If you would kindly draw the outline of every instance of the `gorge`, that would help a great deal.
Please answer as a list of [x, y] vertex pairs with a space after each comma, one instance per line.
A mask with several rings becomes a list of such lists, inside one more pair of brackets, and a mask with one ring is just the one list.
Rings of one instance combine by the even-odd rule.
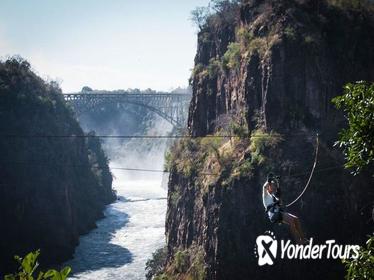
[[269, 267], [259, 267], [254, 251], [256, 237], [268, 230], [273, 231], [278, 239], [291, 239], [287, 227], [269, 223], [265, 216], [261, 197], [263, 184], [269, 171], [280, 175], [284, 201], [289, 202], [299, 195], [306, 183], [312, 167], [316, 148], [316, 133], [320, 134], [318, 164], [310, 188], [299, 201], [288, 210], [300, 217], [307, 236], [320, 243], [332, 239], [343, 244], [363, 244], [373, 229], [373, 222], [371, 218], [373, 195], [372, 191], [373, 181], [369, 173], [354, 177], [343, 168], [344, 159], [341, 152], [334, 145], [340, 130], [346, 124], [342, 114], [335, 109], [330, 99], [341, 94], [343, 85], [348, 82], [374, 79], [373, 36], [366, 36], [374, 31], [372, 12], [365, 9], [344, 8], [326, 1], [269, 1], [253, 0], [242, 3], [228, 2], [206, 17], [198, 36], [198, 45], [192, 77], [193, 97], [190, 105], [188, 126], [190, 134], [198, 138], [178, 141], [172, 148], [171, 152], [166, 229], [168, 254], [165, 270], [159, 279], [271, 279], [276, 275], [282, 279], [342, 279], [345, 270], [339, 260], [324, 260], [314, 262], [282, 260]]
[[[349, 127], [351, 118], [358, 118], [362, 112], [346, 112], [337, 106], [336, 97], [349, 87], [368, 85], [374, 95], [374, 3], [364, 0], [211, 0], [208, 7], [198, 7], [192, 11], [192, 19], [198, 27], [196, 53], [188, 89], [178, 89], [173, 92], [134, 89], [120, 90], [98, 90], [85, 86], [73, 94], [63, 93], [57, 82], [42, 79], [26, 60], [16, 56], [0, 61], [0, 245], [0, 280], [7, 273], [17, 271], [14, 255], [22, 255], [41, 248], [41, 268], [68, 266], [72, 268], [70, 279], [224, 280], [237, 279], [343, 279], [346, 269], [339, 256], [358, 249], [374, 232], [374, 187], [373, 97], [365, 105], [368, 109], [366, 133], [354, 133], [370, 143], [360, 151], [372, 155], [371, 162], [360, 155], [356, 159], [368, 167], [357, 170], [348, 165], [341, 138], [343, 129]], [[106, 41], [98, 35], [98, 54], [102, 54], [101, 43], [116, 55], [107, 54], [81, 67], [77, 58], [67, 76], [86, 71], [87, 82], [115, 80], [131, 82], [146, 81], [159, 85], [178, 76], [174, 63], [182, 46], [160, 35], [168, 33], [156, 24], [151, 29], [153, 34], [117, 25], [107, 29], [103, 19], [101, 28], [88, 28], [115, 37], [115, 41]], [[269, 176], [280, 183], [283, 210], [298, 216], [307, 239], [294, 240], [288, 225], [270, 222], [264, 208], [263, 191]], [[114, 12], [112, 21], [131, 20], [148, 27], [155, 22], [154, 13], [161, 3], [150, 2], [135, 7], [135, 12], [145, 7], [146, 11], [143, 21], [132, 15], [130, 1], [119, 1], [116, 6], [99, 6], [97, 15], [101, 17], [103, 7]], [[171, 61], [164, 57], [152, 65], [153, 58], [166, 49], [170, 52]], [[182, 94], [189, 108], [174, 103]], [[83, 56], [81, 48], [94, 57], [84, 43], [75, 56]], [[158, 72], [173, 69], [165, 78]], [[170, 18], [175, 21], [180, 15], [170, 13]], [[83, 21], [85, 13], [81, 13], [78, 19]], [[137, 80], [140, 72], [146, 77]], [[159, 16], [170, 12], [163, 9]], [[178, 11], [182, 1], [173, 10]]]
[[95, 227], [95, 221], [103, 216], [104, 207], [115, 200], [116, 196], [112, 188], [112, 175], [109, 170], [108, 161], [102, 149], [99, 139], [91, 137], [79, 137], [85, 134], [74, 117], [72, 111], [66, 107], [59, 87], [54, 83], [47, 83], [32, 71], [28, 62], [20, 58], [14, 57], [0, 63], [0, 84], [1, 90], [0, 115], [0, 152], [1, 158], [0, 181], [0, 210], [2, 229], [0, 233], [0, 274], [16, 270], [16, 264], [13, 255], [22, 255], [41, 248], [41, 262], [46, 266], [60, 263], [71, 256], [80, 236]]
[[[1, 232], [1, 275], [16, 270], [15, 254], [22, 256], [31, 251], [41, 249], [40, 263], [42, 267], [59, 266], [63, 262], [72, 268], [71, 277], [78, 279], [91, 279], [96, 276], [105, 279], [128, 277], [132, 279], [145, 278], [145, 264], [152, 252], [164, 244], [164, 220], [166, 209], [166, 189], [167, 177], [163, 170], [163, 158], [168, 139], [136, 138], [121, 138], [121, 135], [137, 136], [168, 135], [174, 127], [144, 106], [114, 102], [100, 103], [92, 109], [80, 114], [71, 110], [70, 105], [65, 102], [57, 84], [45, 82], [33, 72], [28, 62], [17, 56], [0, 63], [1, 101], [1, 168], [1, 222], [7, 230]], [[144, 94], [159, 96], [157, 92], [150, 90], [145, 91], [128, 90], [130, 95]], [[94, 95], [84, 87], [82, 93]], [[99, 135], [111, 135], [108, 139]], [[158, 171], [149, 173], [146, 169]]]

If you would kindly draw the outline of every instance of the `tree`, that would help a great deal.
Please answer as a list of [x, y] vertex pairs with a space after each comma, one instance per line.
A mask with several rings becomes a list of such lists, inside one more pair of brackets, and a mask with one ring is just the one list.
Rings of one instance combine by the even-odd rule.
[[340, 134], [340, 139], [336, 144], [343, 148], [346, 159], [346, 168], [352, 168], [354, 176], [362, 170], [371, 166], [374, 162], [374, 83], [370, 83], [361, 81], [354, 83], [350, 83], [344, 86], [344, 94], [341, 96], [335, 97], [332, 101], [338, 109], [342, 109], [343, 110], [348, 121], [348, 128], [342, 130]]
[[345, 278], [348, 280], [359, 280], [374, 279], [374, 253], [373, 255], [374, 247], [374, 235], [371, 235], [366, 243], [366, 249], [364, 246], [360, 248], [358, 258], [351, 260], [343, 260], [347, 270], [347, 274]]
[[[336, 97], [332, 100], [338, 108], [343, 110], [348, 121], [348, 128], [343, 130], [340, 135], [340, 140], [336, 143], [344, 148], [344, 153], [347, 161], [345, 167], [354, 169], [354, 176], [365, 168], [370, 168], [374, 161], [374, 83], [361, 82], [351, 83], [344, 86], [344, 95]], [[346, 280], [374, 279], [374, 259], [373, 255], [374, 245], [374, 236], [370, 236], [366, 244], [366, 248], [362, 247], [357, 258], [352, 260], [343, 260], [347, 270]]]
[[235, 7], [239, 5], [238, 4], [241, 2], [238, 0], [211, 0], [210, 5], [215, 12], [220, 13], [224, 13], [232, 10], [234, 6]]
[[237, 17], [238, 12], [239, 10], [239, 6], [241, 1], [237, 0], [211, 0], [211, 1], [209, 5], [214, 12], [218, 15], [220, 19], [227, 23], [231, 23], [234, 22]]
[[158, 275], [162, 274], [164, 267], [166, 263], [167, 253], [167, 247], [163, 247], [158, 249], [152, 254], [152, 258], [148, 259], [146, 263], [146, 279], [149, 280]]
[[191, 11], [191, 21], [196, 24], [196, 25], [201, 31], [206, 25], [213, 26], [221, 23], [229, 24], [234, 22], [237, 17], [239, 9], [240, 0], [211, 0], [208, 7], [198, 7]]
[[195, 9], [191, 11], [191, 21], [196, 24], [197, 27], [201, 30], [202, 30], [210, 14], [209, 9], [208, 7], [196, 7]]

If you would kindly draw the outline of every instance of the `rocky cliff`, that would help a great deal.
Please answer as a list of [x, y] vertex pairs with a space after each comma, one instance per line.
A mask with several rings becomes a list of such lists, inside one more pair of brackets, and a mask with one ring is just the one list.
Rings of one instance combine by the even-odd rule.
[[97, 138], [63, 137], [67, 135], [84, 135], [71, 110], [66, 107], [60, 90], [56, 84], [45, 82], [32, 71], [28, 62], [18, 58], [12, 58], [0, 63], [0, 208], [0, 275], [15, 268], [14, 255], [23, 255], [32, 250], [41, 249], [41, 264], [46, 265], [59, 263], [71, 257], [80, 235], [95, 227], [95, 221], [101, 217], [104, 206], [114, 200], [115, 196], [112, 189], [112, 176], [109, 169], [107, 159], [101, 148], [100, 142]]
[[254, 0], [241, 3], [226, 1], [227, 6], [208, 17], [198, 36], [198, 46], [192, 78], [193, 94], [190, 106], [188, 127], [192, 136], [211, 136], [178, 141], [172, 148], [166, 228], [168, 259], [165, 275], [183, 279], [274, 279], [342, 279], [344, 270], [340, 260], [298, 261], [277, 260], [274, 266], [259, 267], [254, 253], [255, 237], [271, 229], [279, 239], [291, 239], [287, 226], [271, 225], [265, 215], [261, 200], [262, 186], [269, 171], [280, 174], [284, 201], [289, 202], [297, 196], [305, 185], [310, 173], [316, 148], [316, 132], [320, 133], [318, 164], [309, 189], [301, 199], [286, 210], [299, 216], [306, 234], [320, 244], [331, 238], [342, 244], [360, 244], [373, 229], [371, 214], [373, 199], [373, 179], [364, 175], [353, 177], [341, 167], [344, 162], [340, 151], [332, 145], [338, 138], [338, 131], [346, 124], [343, 116], [334, 109], [330, 99], [342, 93], [342, 86], [347, 82], [361, 80], [374, 80], [374, 37], [369, 35], [374, 32], [373, 16], [369, 10], [338, 6], [320, 1], [268, 1]]

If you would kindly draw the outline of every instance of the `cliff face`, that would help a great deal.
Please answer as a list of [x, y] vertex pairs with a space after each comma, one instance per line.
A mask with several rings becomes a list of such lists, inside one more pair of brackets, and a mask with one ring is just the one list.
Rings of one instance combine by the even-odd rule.
[[289, 131], [304, 125], [310, 127], [314, 126], [322, 130], [319, 126], [332, 123], [320, 120], [335, 117], [330, 99], [340, 93], [344, 82], [363, 79], [369, 80], [374, 76], [372, 66], [373, 54], [367, 50], [372, 44], [371, 36], [366, 35], [372, 31], [372, 24], [368, 16], [359, 12], [350, 12], [329, 8], [323, 5], [317, 6], [311, 4], [297, 5], [295, 1], [250, 1], [240, 7], [240, 23], [225, 23], [208, 26], [199, 33], [198, 42], [198, 50], [194, 64], [208, 67], [211, 59], [220, 59], [230, 43], [236, 41], [240, 46], [241, 57], [238, 65], [235, 69], [214, 75], [207, 75], [203, 71], [194, 74], [193, 81], [194, 95], [190, 109], [189, 126], [193, 135], [203, 135], [214, 132], [214, 122], [219, 115], [236, 109], [248, 111], [247, 122], [251, 122], [255, 110], [261, 109], [264, 113], [267, 126], [272, 129]]
[[104, 206], [114, 200], [115, 196], [112, 190], [112, 177], [99, 141], [95, 138], [28, 137], [28, 135], [82, 135], [83, 132], [72, 113], [65, 105], [60, 89], [56, 85], [46, 83], [32, 72], [28, 63], [18, 59], [11, 59], [0, 63], [0, 219], [1, 226], [0, 237], [0, 274], [14, 268], [13, 255], [23, 255], [32, 250], [41, 249], [41, 264], [46, 265], [59, 263], [71, 256], [78, 241], [79, 236], [95, 226], [95, 221], [101, 217]]
[[[173, 149], [175, 156], [170, 175], [166, 229], [169, 255], [166, 273], [182, 276], [195, 271], [192, 256], [187, 257], [193, 270], [184, 270], [176, 265], [178, 251], [187, 253], [197, 246], [204, 257], [204, 274], [207, 279], [269, 279], [275, 277], [282, 279], [342, 279], [344, 269], [339, 261], [294, 262], [279, 259], [272, 267], [259, 267], [253, 252], [256, 238], [266, 230], [273, 230], [279, 239], [291, 239], [288, 227], [270, 224], [265, 215], [261, 199], [262, 186], [269, 171], [280, 174], [284, 201], [289, 202], [297, 196], [305, 185], [313, 162], [316, 132], [320, 132], [320, 140], [318, 164], [309, 189], [298, 203], [286, 210], [299, 216], [308, 237], [313, 237], [318, 244], [332, 238], [340, 243], [361, 244], [373, 227], [371, 216], [373, 197], [371, 190], [374, 182], [368, 175], [353, 177], [341, 167], [344, 161], [340, 151], [333, 147], [339, 130], [345, 125], [343, 116], [332, 107], [331, 98], [341, 94], [345, 82], [374, 79], [374, 55], [372, 51], [374, 24], [368, 12], [340, 9], [313, 1], [254, 1], [245, 2], [234, 8], [235, 20], [228, 22], [221, 20], [221, 15], [211, 17], [198, 36], [198, 48], [192, 80], [193, 94], [189, 114], [189, 130], [193, 136], [203, 136], [209, 134], [226, 134], [249, 135], [248, 140], [224, 139], [218, 144], [206, 143], [199, 140], [176, 144]], [[186, 154], [184, 164], [180, 159], [182, 152]], [[306, 269], [314, 269], [312, 274], [305, 274]], [[213, 153], [207, 150], [213, 146]]]

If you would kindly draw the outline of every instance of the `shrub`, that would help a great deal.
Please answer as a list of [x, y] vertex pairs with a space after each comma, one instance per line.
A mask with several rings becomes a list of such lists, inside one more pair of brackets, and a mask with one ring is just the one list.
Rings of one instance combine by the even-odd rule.
[[290, 26], [287, 26], [284, 31], [284, 33], [288, 39], [293, 40], [297, 39], [296, 38], [296, 32], [294, 28]]
[[240, 44], [245, 48], [249, 46], [249, 44], [253, 38], [253, 34], [249, 29], [244, 27], [241, 27], [237, 29], [236, 34], [237, 39]]
[[4, 280], [33, 280], [35, 279], [40, 280], [44, 279], [57, 280], [65, 280], [71, 271], [71, 267], [66, 267], [59, 271], [52, 269], [45, 272], [39, 271], [38, 276], [35, 278], [36, 271], [39, 265], [37, 259], [40, 254], [40, 250], [36, 250], [38, 251], [31, 252], [23, 258], [18, 257], [20, 256], [15, 256], [16, 261], [20, 264], [18, 272], [13, 274], [9, 274], [5, 276]]
[[204, 65], [200, 63], [199, 63], [197, 64], [196, 64], [192, 71], [192, 75], [195, 75], [201, 72], [202, 70], [203, 72], [204, 66]]
[[267, 48], [267, 42], [266, 38], [256, 38], [252, 40], [249, 45], [249, 52], [252, 53], [256, 52], [262, 57], [264, 56]]
[[171, 171], [172, 163], [172, 154], [170, 150], [168, 150], [165, 152], [164, 161], [164, 171], [169, 172]]
[[195, 139], [183, 139], [176, 142], [172, 148], [172, 155], [171, 164], [176, 167], [176, 171], [187, 177], [193, 176], [198, 177], [204, 173], [200, 171], [204, 170], [204, 166], [208, 161], [215, 160], [219, 163], [219, 170], [224, 170], [232, 163], [231, 153], [232, 155], [232, 149], [222, 149], [223, 145], [229, 140], [219, 136], [209, 135], [206, 137]]
[[171, 168], [175, 168], [177, 172], [187, 177], [196, 176], [198, 171], [201, 167], [204, 160], [205, 152], [199, 149], [200, 141], [199, 139], [194, 139], [186, 138], [175, 142], [172, 146], [170, 152], [171, 152], [170, 163]]
[[348, 128], [343, 130], [340, 134], [340, 139], [337, 143], [340, 147], [344, 148], [344, 153], [347, 161], [345, 167], [354, 169], [354, 174], [358, 173], [363, 169], [374, 163], [374, 83], [360, 82], [353, 83], [355, 84], [350, 83], [344, 86], [344, 95], [336, 97], [331, 101], [336, 105], [336, 107], [344, 111], [349, 124]]
[[315, 42], [314, 38], [310, 35], [308, 35], [304, 37], [304, 42], [307, 44], [311, 44]]
[[249, 54], [252, 54], [256, 52], [262, 57], [264, 56], [268, 47], [268, 38], [266, 37], [254, 37], [253, 33], [245, 27], [242, 27], [237, 30], [236, 35], [238, 41], [240, 45], [241, 51], [244, 55], [244, 57], [248, 57]]
[[221, 156], [219, 150], [219, 149], [222, 144], [223, 139], [220, 137], [204, 137], [206, 138], [202, 138], [200, 143], [201, 147], [201, 150], [214, 155], [217, 160], [222, 167], [222, 165]]
[[374, 279], [374, 236], [370, 236], [366, 243], [366, 247], [360, 247], [359, 254], [358, 258], [351, 260], [343, 260], [343, 264], [344, 263], [347, 270], [346, 279], [349, 280], [365, 280]]
[[170, 278], [164, 273], [161, 274], [154, 277], [154, 280], [169, 280]]
[[241, 57], [240, 44], [236, 42], [233, 42], [229, 44], [227, 50], [224, 55], [223, 58], [223, 66], [228, 69], [233, 69], [237, 70], [239, 69]]
[[264, 164], [267, 159], [265, 152], [269, 149], [275, 148], [282, 140], [282, 137], [277, 133], [272, 132], [268, 133], [266, 132], [262, 129], [258, 129], [254, 131], [253, 131], [251, 135], [249, 148], [251, 155], [251, 163], [253, 164], [260, 165]]
[[254, 168], [252, 162], [251, 164], [251, 159], [247, 160], [246, 160], [241, 163], [240, 164], [237, 169], [238, 174], [237, 175], [237, 176], [242, 177], [247, 177], [252, 175], [252, 172]]
[[210, 26], [221, 26], [231, 24], [236, 21], [238, 15], [240, 4], [239, 6], [240, 1], [238, 0], [213, 0], [211, 1], [210, 1], [209, 5], [211, 9], [211, 13], [209, 16], [207, 20], [207, 24]]
[[208, 71], [208, 70], [206, 66], [201, 63], [199, 63], [195, 65], [191, 72], [191, 77], [189, 79], [189, 84], [192, 85], [192, 82], [194, 78], [201, 79], [209, 76]]
[[197, 252], [196, 251], [193, 257], [192, 264], [189, 270], [189, 273], [192, 279], [197, 280], [202, 280], [206, 279], [206, 274], [204, 258], [203, 253], [200, 251]]
[[166, 263], [167, 253], [167, 247], [165, 246], [163, 247], [158, 249], [153, 253], [151, 258], [147, 260], [146, 265], [146, 279], [149, 280], [156, 276], [160, 278], [154, 278], [157, 279], [168, 279], [166, 278], [161, 278], [164, 267]]
[[160, 274], [157, 279], [161, 280], [174, 279], [185, 279], [202, 280], [206, 279], [206, 266], [204, 258], [204, 252], [202, 248], [194, 244], [192, 244], [189, 248], [184, 250], [180, 250], [175, 253], [173, 258], [171, 262], [165, 270], [164, 274]]
[[174, 256], [174, 262], [177, 272], [181, 273], [186, 272], [190, 264], [189, 263], [189, 256], [187, 251], [186, 250], [184, 251], [177, 251]]
[[181, 196], [180, 191], [177, 189], [173, 191], [170, 196], [170, 201], [173, 206], [176, 207], [179, 200]]
[[249, 136], [249, 134], [247, 126], [242, 123], [237, 122], [234, 120], [233, 119], [230, 123], [230, 130], [231, 130], [233, 135], [237, 136], [240, 138], [245, 138]]
[[208, 74], [210, 78], [215, 78], [218, 74], [220, 71], [222, 66], [220, 60], [213, 58], [211, 60], [210, 58], [209, 64], [207, 68]]

